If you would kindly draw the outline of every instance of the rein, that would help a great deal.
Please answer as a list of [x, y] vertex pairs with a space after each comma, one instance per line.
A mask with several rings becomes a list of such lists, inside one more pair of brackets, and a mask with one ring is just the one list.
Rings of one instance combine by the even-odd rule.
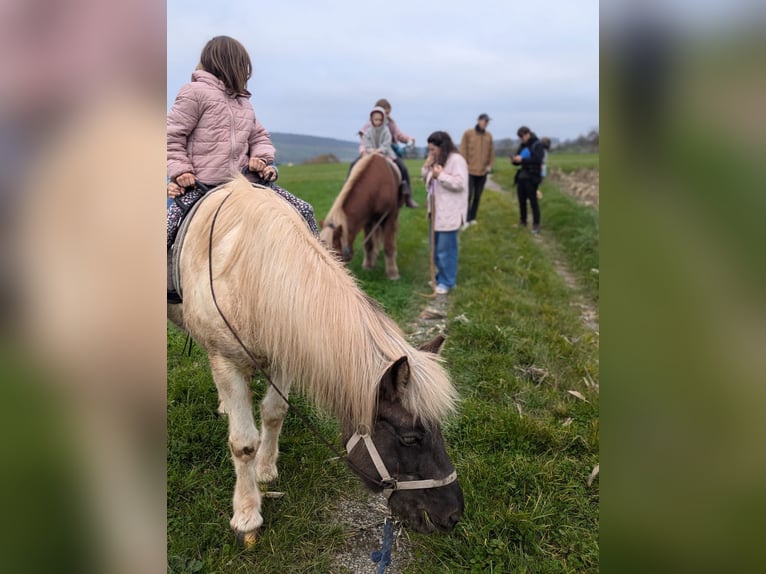
[[[210, 227], [208, 250], [209, 263], [208, 268], [211, 295], [215, 306], [221, 318], [232, 335], [248, 357], [270, 385], [293, 412], [295, 412], [306, 427], [335, 455], [360, 475], [382, 488], [387, 500], [395, 490], [404, 490], [434, 488], [448, 484], [456, 480], [456, 470], [443, 479], [434, 479], [410, 481], [399, 481], [390, 476], [381, 457], [370, 436], [369, 430], [360, 426], [349, 440], [346, 446], [346, 454], [341, 453], [335, 446], [322, 436], [318, 430], [304, 413], [294, 408], [288, 399], [278, 386], [274, 384], [271, 378], [242, 340], [223, 312], [218, 303], [214, 288], [212, 261], [213, 237], [216, 220], [224, 204], [233, 193], [229, 192], [216, 209]], [[380, 479], [376, 479], [370, 476], [351, 461], [347, 456], [360, 440], [363, 441], [374, 464], [380, 475]], [[360, 429], [366, 432], [360, 433]]]
[[385, 213], [384, 213], [364, 239], [363, 241], [363, 245], [371, 238], [373, 234], [382, 223], [389, 214], [390, 210]]

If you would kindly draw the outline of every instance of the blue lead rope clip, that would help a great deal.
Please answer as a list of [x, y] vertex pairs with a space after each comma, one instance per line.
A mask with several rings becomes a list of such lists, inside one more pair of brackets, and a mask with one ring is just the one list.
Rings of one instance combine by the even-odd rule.
[[393, 522], [387, 518], [384, 520], [383, 539], [382, 549], [371, 552], [371, 558], [374, 563], [379, 563], [378, 574], [385, 574], [385, 570], [391, 563], [391, 554], [393, 542]]

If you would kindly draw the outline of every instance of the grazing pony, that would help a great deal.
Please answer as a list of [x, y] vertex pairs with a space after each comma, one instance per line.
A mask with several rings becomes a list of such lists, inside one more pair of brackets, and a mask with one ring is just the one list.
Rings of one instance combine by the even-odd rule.
[[239, 178], [210, 193], [189, 224], [179, 261], [184, 303], [168, 306], [169, 318], [185, 330], [207, 351], [213, 376], [229, 425], [229, 446], [236, 473], [231, 526], [244, 542], [254, 541], [254, 533], [262, 525], [260, 483], [273, 480], [277, 475], [278, 438], [288, 406], [271, 385], [261, 404], [261, 432], [255, 425], [249, 382], [256, 368], [217, 311], [211, 290], [211, 277], [218, 306], [258, 364], [269, 372], [272, 382], [286, 395], [293, 386], [319, 406], [334, 413], [340, 421], [352, 468], [373, 489], [387, 493], [391, 510], [417, 531], [450, 530], [463, 513], [463, 497], [440, 432], [439, 422], [455, 408], [457, 394], [439, 358], [440, 337], [418, 350], [408, 344], [396, 324], [360, 290], [347, 269], [313, 237], [299, 213], [274, 193]]
[[372, 153], [365, 156], [356, 163], [324, 221], [324, 225], [320, 235], [321, 242], [337, 253], [345, 263], [353, 258], [353, 245], [358, 232], [363, 229], [365, 234], [363, 269], [374, 269], [382, 243], [385, 255], [386, 275], [390, 280], [400, 279], [396, 259], [396, 239], [400, 202], [399, 191], [400, 175], [395, 165], [380, 154]]

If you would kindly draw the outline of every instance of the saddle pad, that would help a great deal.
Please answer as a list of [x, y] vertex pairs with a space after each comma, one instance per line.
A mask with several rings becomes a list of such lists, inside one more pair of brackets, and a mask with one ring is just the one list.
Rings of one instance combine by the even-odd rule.
[[[192, 206], [187, 214], [180, 223], [179, 229], [174, 242], [171, 248], [171, 275], [173, 287], [181, 298], [183, 298], [180, 276], [180, 260], [183, 248], [184, 239], [189, 226], [200, 205], [215, 192], [223, 188], [225, 184], [209, 190]], [[271, 190], [270, 188], [252, 183], [250, 184], [254, 187]]]
[[393, 159], [386, 157], [388, 165], [392, 172], [397, 178], [397, 185], [401, 184], [402, 180], [402, 175], [400, 169], [396, 163]]

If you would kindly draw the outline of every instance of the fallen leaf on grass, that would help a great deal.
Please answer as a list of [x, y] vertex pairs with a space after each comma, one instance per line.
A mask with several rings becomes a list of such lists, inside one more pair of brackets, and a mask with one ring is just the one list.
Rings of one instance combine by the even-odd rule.
[[279, 498], [283, 497], [285, 493], [284, 492], [270, 491], [265, 491], [267, 492], [262, 492], [262, 496], [266, 498]]
[[598, 476], [599, 472], [599, 464], [596, 464], [589, 476], [586, 482], [587, 486], [590, 487], [597, 476]]
[[446, 317], [446, 313], [434, 308], [428, 307], [422, 311], [420, 315], [419, 314], [420, 319], [440, 319]]
[[520, 417], [523, 417], [523, 414], [521, 405], [518, 403], [514, 403]]
[[573, 418], [569, 417], [562, 422], [562, 426], [565, 427], [569, 426], [573, 421]]
[[459, 322], [465, 323], [469, 323], [470, 321], [466, 316], [465, 314], [460, 314], [454, 318], [454, 321]]
[[567, 392], [572, 395], [581, 400], [585, 402], [590, 402], [578, 391], [572, 390], [568, 390]]
[[584, 385], [585, 383], [586, 387], [597, 392], [599, 391], [599, 386], [593, 379], [588, 371], [586, 369], [586, 377], [583, 377]]
[[547, 370], [534, 366], [523, 367], [517, 366], [513, 368], [522, 374], [531, 381], [536, 384], [541, 384], [550, 374]]

